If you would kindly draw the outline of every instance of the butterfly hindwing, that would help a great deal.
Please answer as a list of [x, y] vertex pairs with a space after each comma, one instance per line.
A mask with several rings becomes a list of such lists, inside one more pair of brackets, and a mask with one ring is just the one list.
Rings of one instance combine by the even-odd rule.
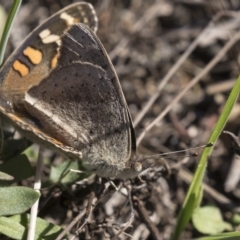
[[27, 103], [27, 108], [30, 115], [39, 119], [43, 127], [43, 132], [51, 132], [58, 140], [66, 145], [82, 151], [83, 157], [87, 159], [87, 168], [93, 170], [107, 163], [113, 166], [115, 161], [119, 161], [119, 168], [124, 168], [126, 162], [130, 160], [134, 149], [131, 148], [132, 144], [133, 136], [131, 131], [132, 125], [125, 99], [123, 95], [119, 81], [111, 62], [105, 50], [96, 35], [84, 24], [78, 23], [67, 29], [61, 39], [60, 56], [58, 65], [50, 74], [37, 85], [31, 88], [27, 93], [25, 99]]

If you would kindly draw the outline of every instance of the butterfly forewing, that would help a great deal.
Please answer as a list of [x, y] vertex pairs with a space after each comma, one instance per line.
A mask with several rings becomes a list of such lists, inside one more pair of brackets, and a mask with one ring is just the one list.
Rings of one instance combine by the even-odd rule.
[[19, 48], [15, 50], [5, 64], [0, 73], [1, 89], [1, 95], [2, 95], [15, 106], [16, 105], [15, 101], [21, 102], [26, 90], [32, 85], [39, 83], [42, 79], [48, 75], [51, 70], [56, 66], [58, 55], [59, 47], [61, 43], [60, 37], [67, 28], [73, 24], [81, 21], [96, 31], [98, 23], [95, 11], [90, 3], [77, 3], [65, 8], [49, 18], [41, 25], [37, 28], [27, 37]]

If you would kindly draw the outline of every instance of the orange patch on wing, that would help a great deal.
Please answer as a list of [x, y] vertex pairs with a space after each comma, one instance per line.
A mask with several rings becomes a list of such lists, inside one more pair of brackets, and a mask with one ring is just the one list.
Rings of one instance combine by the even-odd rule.
[[55, 68], [57, 64], [59, 55], [59, 52], [52, 58], [51, 62], [51, 66], [49, 67], [54, 68]]
[[74, 18], [74, 23], [79, 23], [80, 21], [80, 19], [78, 18]]
[[39, 50], [35, 49], [31, 47], [27, 47], [23, 52], [24, 55], [28, 57], [31, 62], [36, 65], [40, 63], [42, 60], [42, 52]]
[[13, 63], [13, 68], [14, 70], [19, 72], [22, 77], [23, 77], [29, 74], [29, 71], [28, 67], [24, 64], [17, 60]]

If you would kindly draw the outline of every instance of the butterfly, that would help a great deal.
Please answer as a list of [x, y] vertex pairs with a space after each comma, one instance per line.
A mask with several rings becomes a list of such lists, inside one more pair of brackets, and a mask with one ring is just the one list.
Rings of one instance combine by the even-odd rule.
[[56, 13], [35, 29], [13, 53], [6, 62], [0, 72], [0, 110], [2, 117], [6, 118], [24, 135], [31, 140], [40, 144], [41, 146], [55, 150], [71, 158], [82, 161], [84, 167], [102, 177], [125, 179], [135, 177], [149, 169], [149, 163], [143, 158], [135, 157], [136, 141], [131, 116], [118, 78], [110, 58], [96, 34], [98, 22], [94, 8], [89, 3], [79, 2], [71, 5]]

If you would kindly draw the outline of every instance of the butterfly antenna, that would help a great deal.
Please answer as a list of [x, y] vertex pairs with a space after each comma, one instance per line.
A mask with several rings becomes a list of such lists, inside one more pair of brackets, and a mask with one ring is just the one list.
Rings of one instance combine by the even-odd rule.
[[[194, 150], [207, 147], [212, 147], [213, 145], [213, 143], [207, 143], [209, 144], [205, 144], [197, 147], [191, 148], [185, 150], [181, 150], [177, 151], [164, 153], [153, 155], [152, 154], [152, 158], [154, 156], [164, 156], [169, 155], [182, 153], [192, 150]], [[194, 153], [190, 156], [195, 156], [199, 155], [196, 153]]]

